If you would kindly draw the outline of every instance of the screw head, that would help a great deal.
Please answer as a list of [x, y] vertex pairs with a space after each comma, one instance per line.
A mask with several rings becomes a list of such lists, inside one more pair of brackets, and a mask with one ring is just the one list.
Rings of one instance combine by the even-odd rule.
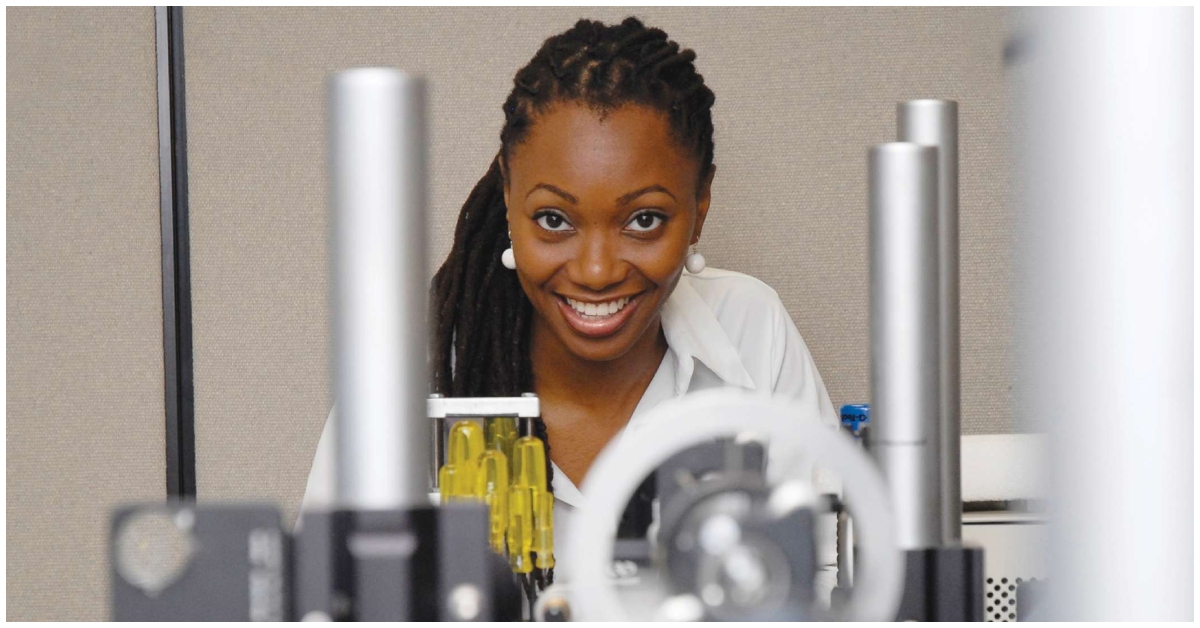
[[657, 612], [655, 619], [660, 621], [679, 622], [696, 622], [704, 620], [706, 611], [703, 603], [692, 594], [681, 594], [669, 598], [662, 603]]
[[452, 619], [463, 621], [475, 620], [483, 610], [483, 596], [481, 592], [475, 585], [463, 584], [454, 588], [450, 593], [447, 600], [447, 609]]
[[561, 597], [554, 597], [547, 600], [543, 607], [542, 620], [547, 622], [554, 621], [570, 621], [571, 617], [570, 607], [566, 599]]
[[175, 513], [174, 520], [176, 526], [181, 530], [186, 531], [190, 531], [194, 525], [195, 521], [195, 514], [190, 508], [182, 508]]

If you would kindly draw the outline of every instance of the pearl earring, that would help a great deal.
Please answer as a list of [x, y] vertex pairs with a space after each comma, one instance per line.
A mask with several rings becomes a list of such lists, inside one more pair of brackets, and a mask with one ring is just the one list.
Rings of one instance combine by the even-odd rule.
[[515, 257], [512, 246], [511, 233], [510, 231], [509, 234], [510, 246], [502, 252], [501, 259], [502, 265], [509, 270], [515, 270], [516, 266]]
[[692, 244], [691, 248], [692, 252], [687, 257], [685, 261], [685, 266], [688, 271], [693, 274], [698, 274], [704, 270], [706, 266], [706, 261], [703, 255], [696, 251], [696, 245]]

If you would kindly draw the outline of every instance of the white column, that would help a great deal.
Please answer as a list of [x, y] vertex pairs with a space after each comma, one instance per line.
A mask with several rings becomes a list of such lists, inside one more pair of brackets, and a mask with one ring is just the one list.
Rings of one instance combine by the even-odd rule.
[[426, 204], [425, 91], [422, 81], [387, 68], [362, 68], [336, 74], [329, 83], [330, 172], [334, 233], [334, 326], [338, 415], [338, 504], [344, 508], [387, 509], [428, 505], [429, 421], [424, 417], [428, 387], [426, 360]]
[[1016, 261], [1023, 264], [1021, 279], [1024, 361], [1018, 366], [1029, 374], [1030, 394], [1022, 408], [1052, 433], [1052, 476], [1056, 482], [1052, 516], [1052, 618], [1075, 620], [1188, 620], [1193, 618], [1194, 515], [1193, 248], [1193, 9], [1105, 8], [1030, 10], [1011, 65], [1017, 81], [1018, 178], [1026, 190]]

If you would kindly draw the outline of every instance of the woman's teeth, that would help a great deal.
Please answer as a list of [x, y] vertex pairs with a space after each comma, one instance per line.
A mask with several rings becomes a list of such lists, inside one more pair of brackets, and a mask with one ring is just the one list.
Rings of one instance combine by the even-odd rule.
[[566, 300], [570, 306], [582, 315], [592, 317], [600, 317], [609, 316], [618, 312], [626, 306], [631, 298], [624, 297], [614, 301], [602, 303], [584, 303], [567, 297]]

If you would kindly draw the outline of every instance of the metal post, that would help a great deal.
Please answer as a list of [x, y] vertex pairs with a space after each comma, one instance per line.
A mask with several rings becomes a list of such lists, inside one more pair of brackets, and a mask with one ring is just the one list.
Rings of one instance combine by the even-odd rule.
[[938, 451], [940, 406], [938, 369], [939, 359], [937, 208], [937, 148], [909, 143], [891, 143], [873, 147], [869, 154], [870, 287], [872, 451], [887, 478], [896, 516], [898, 545], [905, 550], [935, 547], [941, 545], [941, 501]]
[[846, 511], [837, 513], [836, 541], [837, 557], [837, 588], [850, 589], [853, 585], [855, 564], [853, 531], [852, 520]]
[[940, 479], [943, 544], [953, 546], [961, 543], [962, 510], [961, 487], [961, 416], [959, 307], [958, 148], [958, 108], [956, 102], [947, 100], [914, 100], [897, 104], [897, 140], [938, 147], [938, 240], [940, 423]]
[[423, 81], [387, 68], [361, 68], [336, 74], [329, 83], [330, 168], [334, 234], [334, 331], [339, 412], [338, 433], [338, 501], [341, 508], [390, 509], [428, 505], [429, 423], [425, 414], [428, 387], [426, 371], [425, 173], [425, 91]]
[[190, 247], [185, 80], [184, 72], [183, 7], [155, 7], [158, 83], [158, 124], [162, 260], [162, 288], [164, 367], [166, 467], [167, 496], [195, 499], [196, 495], [192, 318], [190, 271]]
[[[440, 491], [439, 478], [439, 470], [444, 463], [445, 453], [445, 419], [440, 417], [430, 417], [431, 424], [432, 448], [430, 464], [430, 486], [433, 491]], [[429, 394], [429, 399], [442, 399], [443, 395], [437, 393]]]

